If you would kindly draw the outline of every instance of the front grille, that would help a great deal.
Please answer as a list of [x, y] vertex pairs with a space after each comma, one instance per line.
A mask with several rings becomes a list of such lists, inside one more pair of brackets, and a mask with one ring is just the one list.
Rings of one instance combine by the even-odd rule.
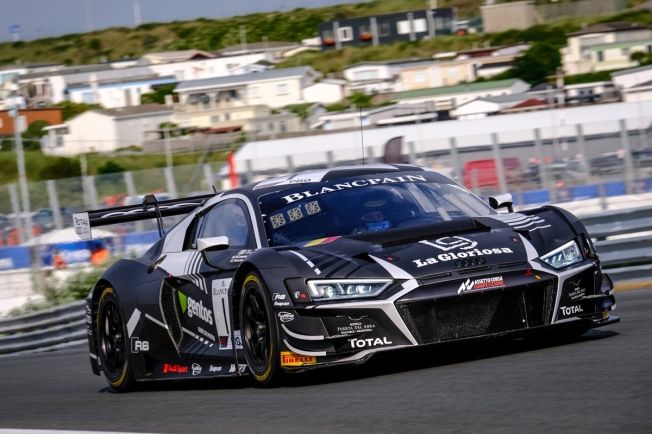
[[419, 343], [424, 344], [518, 330], [550, 324], [554, 307], [555, 281], [539, 283], [522, 287], [476, 293], [415, 302], [397, 302], [399, 313]]
[[176, 290], [166, 282], [164, 282], [161, 288], [160, 300], [162, 316], [168, 328], [169, 333], [176, 347], [179, 348], [183, 335], [179, 315], [180, 308], [178, 305], [176, 294]]

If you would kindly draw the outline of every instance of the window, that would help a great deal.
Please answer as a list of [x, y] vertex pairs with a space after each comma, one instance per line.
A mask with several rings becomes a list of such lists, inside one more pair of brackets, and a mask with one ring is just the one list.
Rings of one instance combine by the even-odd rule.
[[427, 32], [427, 23], [425, 18], [421, 18], [419, 19], [415, 19], [413, 20], [413, 24], [414, 32]]
[[218, 115], [215, 115], [211, 116], [211, 123], [214, 124], [221, 122], [220, 121], [220, 116]]
[[230, 121], [231, 119], [230, 113], [224, 113], [224, 120], [226, 121]]
[[626, 47], [621, 49], [621, 55], [624, 56], [629, 56], [630, 50], [630, 49]]
[[371, 32], [370, 27], [369, 25], [360, 25], [358, 29], [360, 34], [365, 33], [369, 33]]
[[404, 21], [399, 21], [397, 24], [397, 32], [402, 35], [411, 33], [410, 25], [410, 21], [408, 20], [402, 20]]
[[[199, 232], [199, 238], [209, 238], [221, 236], [226, 236], [229, 240], [229, 248], [255, 248], [253, 233], [246, 206], [241, 201], [234, 199], [228, 199], [219, 203], [208, 211], [208, 213], [201, 217], [198, 224]], [[196, 239], [192, 246], [196, 248]]]
[[288, 85], [287, 83], [280, 83], [282, 84], [277, 84], [276, 89], [276, 94], [280, 96], [281, 95], [285, 95], [289, 94]]
[[353, 40], [353, 32], [352, 27], [348, 26], [350, 27], [344, 27], [338, 28], [338, 37], [341, 42], [345, 42]]
[[378, 24], [378, 33], [380, 37], [385, 37], [390, 35], [391, 31], [390, 23], [386, 22], [385, 22]]
[[597, 58], [598, 62], [603, 62], [604, 60], [604, 52], [602, 51], [598, 51], [597, 54]]

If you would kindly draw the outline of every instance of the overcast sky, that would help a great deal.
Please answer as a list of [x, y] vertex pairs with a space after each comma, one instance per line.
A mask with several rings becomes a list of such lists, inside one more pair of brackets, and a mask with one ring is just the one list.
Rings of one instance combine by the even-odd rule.
[[11, 40], [10, 29], [14, 26], [19, 26], [21, 40], [27, 40], [87, 31], [90, 27], [95, 30], [115, 26], [132, 26], [134, 22], [133, 3], [139, 1], [143, 23], [193, 19], [199, 17], [212, 18], [225, 17], [265, 11], [286, 11], [301, 7], [316, 7], [342, 3], [353, 3], [361, 0], [192, 0], [0, 0], [0, 42]]

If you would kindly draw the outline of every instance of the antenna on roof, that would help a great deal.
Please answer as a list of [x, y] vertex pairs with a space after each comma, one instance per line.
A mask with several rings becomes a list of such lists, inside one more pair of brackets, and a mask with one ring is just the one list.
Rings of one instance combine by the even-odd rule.
[[364, 143], [364, 139], [362, 121], [362, 108], [358, 106], [359, 110], [360, 130], [361, 138], [362, 158], [362, 165], [365, 165], [365, 156]]

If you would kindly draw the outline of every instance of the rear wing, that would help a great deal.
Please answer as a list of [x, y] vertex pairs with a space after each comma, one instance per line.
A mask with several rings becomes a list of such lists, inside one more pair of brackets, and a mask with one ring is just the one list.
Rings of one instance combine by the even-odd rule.
[[73, 223], [76, 234], [83, 240], [87, 240], [92, 239], [92, 228], [100, 226], [122, 223], [153, 219], [157, 219], [159, 234], [163, 235], [162, 217], [181, 215], [188, 214], [201, 205], [207, 200], [215, 196], [215, 193], [209, 194], [169, 200], [158, 201], [153, 194], [145, 196], [142, 204], [117, 207], [82, 212], [73, 214]]

